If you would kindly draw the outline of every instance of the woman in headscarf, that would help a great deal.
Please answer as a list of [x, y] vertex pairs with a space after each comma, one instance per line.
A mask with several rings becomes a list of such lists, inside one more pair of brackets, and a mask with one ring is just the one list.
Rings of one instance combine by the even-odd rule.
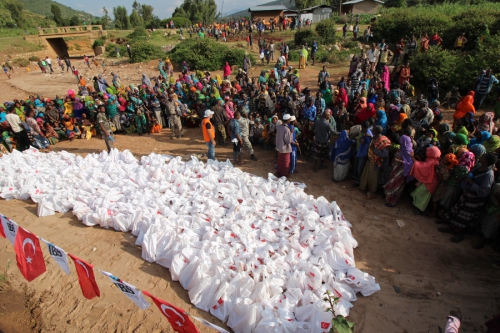
[[390, 91], [390, 72], [387, 66], [384, 66], [383, 71], [381, 76], [381, 80], [384, 84], [385, 89], [388, 91]]
[[231, 74], [231, 68], [229, 64], [229, 62], [228, 63], [227, 61], [223, 67], [223, 72], [224, 80], [229, 80], [229, 78]]
[[455, 133], [451, 132], [450, 124], [446, 123], [441, 123], [438, 127], [437, 129], [438, 135], [437, 137], [442, 151], [445, 155], [448, 151], [449, 147], [453, 142], [453, 138], [454, 140]]
[[474, 115], [476, 112], [475, 108], [473, 104], [474, 97], [470, 95], [467, 95], [463, 97], [461, 101], [457, 103], [456, 108], [456, 110], [453, 116], [454, 119], [457, 120], [462, 118], [465, 117], [468, 112], [472, 112]]
[[355, 141], [350, 139], [349, 140], [348, 131], [343, 130], [337, 140], [332, 147], [330, 153], [331, 159], [333, 162], [333, 172], [334, 170], [332, 181], [339, 182], [345, 179], [348, 173], [349, 167], [349, 162], [352, 156], [356, 153], [355, 146]]
[[477, 225], [477, 219], [481, 213], [481, 209], [485, 203], [490, 192], [494, 181], [494, 174], [493, 169], [498, 159], [494, 153], [488, 153], [481, 156], [478, 166], [472, 170], [470, 174], [459, 185], [463, 189], [463, 193], [458, 201], [446, 215], [444, 222], [449, 226], [437, 229], [441, 232], [454, 234], [450, 241], [456, 243], [461, 242], [464, 238], [464, 232], [468, 230], [473, 230]]
[[151, 87], [151, 88], [153, 87], [151, 82], [149, 78], [148, 78], [146, 74], [142, 74], [142, 85], [145, 85], [147, 87]]
[[476, 144], [481, 144], [485, 141], [489, 139], [491, 136], [490, 132], [484, 131], [479, 132], [479, 131], [474, 134], [474, 138], [470, 140], [469, 144], [468, 145], [469, 147]]
[[368, 160], [364, 168], [360, 181], [360, 189], [367, 192], [366, 200], [371, 200], [376, 198], [376, 192], [378, 187], [380, 170], [387, 162], [389, 154], [388, 148], [391, 144], [391, 142], [387, 137], [382, 135], [382, 128], [377, 125], [373, 127], [373, 139], [370, 144], [368, 151]]
[[453, 153], [457, 153], [458, 149], [461, 148], [467, 148], [467, 146], [469, 142], [466, 135], [462, 134], [456, 134], [453, 140], [454, 143], [449, 146], [449, 152]]
[[494, 118], [495, 116], [493, 112], [486, 112], [479, 117], [478, 122], [476, 128], [479, 131], [485, 131], [489, 133], [489, 134], [493, 134], [495, 129]]
[[364, 121], [375, 116], [376, 112], [373, 104], [372, 103], [368, 103], [366, 107], [358, 110], [355, 115], [355, 124], [360, 124]]
[[483, 145], [481, 144], [475, 144], [470, 146], [469, 150], [474, 154], [476, 161], [477, 162], [481, 156], [487, 152]]
[[[339, 91], [338, 96], [337, 94], [335, 103], [337, 106], [341, 104], [340, 103], [342, 100], [344, 103], [344, 107], [348, 108], [348, 97], [345, 88], [340, 88]], [[326, 98], [325, 101], [326, 105], [328, 105], [328, 103], [326, 103]]]
[[425, 211], [432, 195], [435, 191], [438, 185], [438, 178], [434, 167], [439, 164], [439, 159], [441, 155], [441, 151], [435, 146], [426, 148], [426, 161], [415, 161], [413, 153], [411, 155], [414, 162], [410, 173], [419, 183], [416, 189], [412, 192], [411, 196], [413, 197], [413, 205], [418, 208], [421, 212]]
[[475, 164], [475, 157], [473, 153], [464, 148], [459, 148], [458, 151], [456, 155], [458, 160], [458, 166], [461, 166], [466, 168], [468, 173], [471, 170]]
[[324, 101], [325, 99], [325, 105], [329, 107], [332, 102], [333, 98], [332, 92], [330, 88], [327, 88], [324, 93], [323, 96]]
[[385, 133], [387, 128], [388, 123], [386, 114], [384, 110], [383, 109], [379, 109], [376, 113], [377, 120], [376, 121], [376, 125], [378, 125], [382, 127], [383, 129], [383, 133]]
[[487, 152], [496, 152], [500, 147], [500, 137], [496, 135], [492, 135], [491, 137], [482, 143], [482, 144], [485, 148]]
[[98, 91], [101, 92], [106, 92], [106, 88], [109, 86], [107, 82], [102, 76], [102, 74], [98, 74], [97, 81]]
[[404, 113], [399, 113], [399, 119], [393, 124], [391, 128], [392, 132], [398, 132], [402, 130], [403, 128], [403, 122], [407, 120], [409, 120], [407, 115]]
[[406, 183], [413, 178], [409, 175], [413, 165], [413, 158], [412, 160], [413, 148], [412, 141], [410, 135], [409, 129], [405, 129], [402, 136], [400, 138], [400, 149], [395, 153], [393, 163], [394, 166], [388, 181], [384, 186], [384, 190], [386, 197], [386, 206], [391, 207], [395, 206], [403, 194]]

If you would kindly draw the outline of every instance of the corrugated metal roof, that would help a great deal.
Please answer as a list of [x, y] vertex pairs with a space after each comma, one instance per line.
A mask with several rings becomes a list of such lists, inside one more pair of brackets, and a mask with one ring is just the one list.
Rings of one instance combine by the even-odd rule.
[[[351, 1], [347, 1], [349, 2], [342, 3], [342, 5], [351, 5], [363, 2], [364, 1], [366, 0], [353, 0]], [[378, 3], [380, 4], [384, 4], [384, 2], [380, 0], [373, 0], [373, 1]]]
[[250, 12], [269, 11], [280, 11], [289, 9], [286, 6], [282, 5], [275, 5], [273, 6], [260, 6], [252, 7], [247, 10]]

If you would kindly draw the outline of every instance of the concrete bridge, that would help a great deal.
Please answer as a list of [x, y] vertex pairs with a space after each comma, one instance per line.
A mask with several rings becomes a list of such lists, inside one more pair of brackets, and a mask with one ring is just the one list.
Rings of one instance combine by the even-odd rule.
[[94, 40], [107, 35], [107, 31], [103, 30], [101, 25], [88, 25], [84, 26], [76, 26], [49, 28], [39, 28], [39, 35], [25, 36], [25, 40], [32, 43], [47, 46], [47, 55], [53, 57], [58, 56], [62, 58], [67, 57], [81, 57], [85, 55], [93, 55], [93, 51], [92, 47]]

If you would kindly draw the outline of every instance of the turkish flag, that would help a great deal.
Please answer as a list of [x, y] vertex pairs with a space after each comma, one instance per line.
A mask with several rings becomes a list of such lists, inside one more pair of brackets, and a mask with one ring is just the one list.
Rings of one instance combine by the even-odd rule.
[[[2, 223], [0, 223], [0, 237], [5, 238], [6, 238], [6, 237]], [[2, 218], [0, 215], [0, 219]]]
[[69, 256], [73, 259], [78, 276], [80, 286], [82, 290], [84, 297], [90, 300], [97, 296], [100, 297], [100, 291], [95, 280], [93, 269], [94, 266], [73, 255], [68, 253]]
[[14, 249], [16, 253], [17, 266], [27, 281], [30, 282], [42, 274], [46, 271], [46, 267], [42, 251], [37, 236], [20, 227], [18, 227], [17, 233], [14, 244]]
[[143, 291], [143, 294], [151, 298], [160, 310], [164, 316], [168, 319], [172, 327], [175, 332], [184, 333], [200, 333], [194, 324], [193, 324], [185, 311], [165, 301], [155, 297], [146, 291]]
[[330, 323], [326, 322], [321, 322], [321, 328], [324, 329], [328, 329], [330, 325]]

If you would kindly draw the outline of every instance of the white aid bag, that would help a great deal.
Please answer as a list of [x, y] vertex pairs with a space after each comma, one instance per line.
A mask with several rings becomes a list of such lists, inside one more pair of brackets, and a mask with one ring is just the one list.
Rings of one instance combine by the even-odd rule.
[[359, 292], [364, 296], [369, 296], [376, 292], [380, 290], [380, 284], [376, 283], [374, 278], [367, 273], [365, 273], [358, 269], [351, 266], [347, 272], [347, 276], [345, 280], [353, 289], [354, 291]]
[[241, 333], [252, 333], [257, 325], [261, 318], [261, 309], [259, 305], [255, 303], [253, 303], [251, 299], [247, 298], [237, 298], [230, 312], [227, 324], [230, 327], [236, 332]]
[[216, 317], [220, 320], [224, 322], [226, 321], [232, 308], [233, 303], [231, 299], [232, 294], [236, 291], [235, 287], [231, 285], [227, 282], [223, 282], [215, 294], [212, 301], [209, 304], [210, 309], [210, 313]]

